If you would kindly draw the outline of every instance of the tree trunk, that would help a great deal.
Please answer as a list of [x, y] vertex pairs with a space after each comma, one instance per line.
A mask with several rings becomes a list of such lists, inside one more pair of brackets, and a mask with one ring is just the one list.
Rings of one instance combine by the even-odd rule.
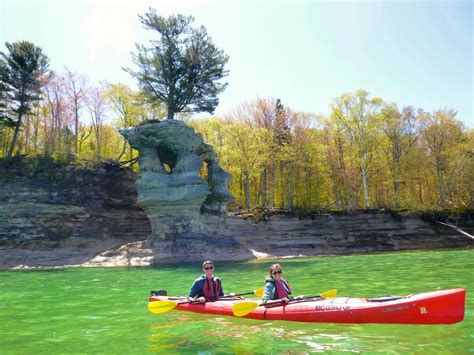
[[26, 126], [25, 135], [25, 140], [24, 142], [25, 152], [28, 156], [29, 153], [30, 147], [29, 140], [30, 142], [30, 133], [31, 135], [30, 128], [30, 115], [28, 115], [27, 114], [26, 119], [25, 128]]
[[369, 210], [370, 206], [368, 193], [367, 178], [367, 163], [366, 165], [367, 153], [365, 152], [361, 152], [360, 157], [360, 165], [359, 165], [361, 176], [361, 180], [363, 193], [364, 201], [364, 208]]
[[62, 148], [63, 138], [64, 134], [62, 130], [61, 119], [60, 121], [59, 114], [57, 114], [56, 118], [57, 136], [57, 150], [59, 154], [61, 154]]
[[393, 165], [392, 169], [393, 189], [395, 196], [395, 206], [398, 210], [401, 206], [401, 193], [400, 172], [400, 166], [398, 162], [394, 162]]
[[281, 208], [285, 208], [285, 189], [284, 182], [285, 182], [283, 173], [284, 171], [284, 163], [283, 161], [279, 161], [279, 169], [280, 175], [279, 173], [280, 187], [280, 206]]
[[127, 141], [123, 138], [122, 137], [123, 141], [123, 144], [122, 151], [119, 156], [114, 160], [118, 162], [119, 162], [122, 157], [126, 152], [127, 145]]
[[264, 163], [261, 177], [261, 194], [262, 202], [261, 206], [265, 209], [267, 205], [267, 168], [265, 164]]
[[369, 199], [368, 195], [367, 180], [367, 174], [366, 169], [365, 167], [361, 167], [361, 176], [362, 184], [364, 199], [364, 205], [365, 209], [369, 209], [370, 207]]
[[276, 179], [275, 168], [275, 158], [273, 154], [272, 155], [271, 160], [271, 164], [270, 181], [271, 179], [270, 186], [270, 196], [269, 207], [272, 208], [275, 206], [275, 192], [276, 184], [275, 177]]
[[439, 203], [443, 208], [445, 204], [445, 194], [442, 180], [441, 163], [441, 157], [437, 156], [436, 159], [436, 172], [438, 191], [439, 199]]
[[174, 118], [174, 116], [175, 110], [171, 108], [168, 108], [167, 115], [167, 119], [169, 120], [173, 120]]
[[75, 108], [75, 154], [77, 155], [79, 151], [79, 140], [78, 136], [79, 132], [79, 119], [78, 115], [77, 106]]
[[401, 207], [401, 186], [399, 181], [395, 181], [394, 180], [393, 185], [395, 196], [395, 205], [397, 209]]
[[39, 129], [39, 119], [40, 121], [39, 112], [39, 107], [36, 112], [36, 120], [34, 130], [34, 153], [37, 154], [37, 148]]
[[344, 153], [341, 139], [339, 137], [337, 140], [337, 145], [339, 153], [339, 161], [341, 174], [342, 182], [343, 205], [342, 207], [347, 210], [349, 209], [348, 191], [349, 189], [347, 184], [345, 164], [344, 161]]
[[333, 157], [331, 153], [331, 150], [329, 146], [329, 140], [326, 140], [326, 144], [328, 147], [328, 157], [330, 168], [330, 173], [332, 181], [332, 186], [335, 203], [337, 209], [340, 209], [340, 196], [339, 196], [337, 176], [336, 168]]
[[299, 165], [296, 165], [296, 169], [295, 167], [293, 174], [294, 179], [294, 193], [295, 197], [294, 199], [296, 208], [298, 208], [301, 206], [300, 201], [301, 196], [300, 189], [300, 169]]
[[100, 125], [97, 125], [95, 134], [96, 134], [97, 153], [97, 159], [99, 159], [100, 161], [101, 155], [101, 147], [100, 130]]
[[19, 132], [22, 118], [22, 114], [19, 114], [16, 124], [13, 137], [11, 142], [10, 147], [7, 154], [7, 159], [9, 159], [12, 157], [13, 151], [15, 147]]
[[305, 183], [305, 187], [304, 206], [307, 208], [311, 208], [312, 204], [311, 191], [311, 168], [307, 168], [306, 170]]
[[286, 205], [287, 210], [292, 210], [293, 208], [293, 171], [291, 163], [287, 165], [287, 172], [288, 176], [286, 177], [288, 178], [287, 183]]
[[245, 205], [248, 210], [250, 207], [250, 190], [249, 173], [248, 171], [244, 171], [243, 173], [244, 177], [244, 185], [245, 201]]
[[245, 197], [244, 194], [244, 190], [243, 175], [241, 172], [239, 175], [239, 192], [240, 200], [243, 201], [244, 201]]

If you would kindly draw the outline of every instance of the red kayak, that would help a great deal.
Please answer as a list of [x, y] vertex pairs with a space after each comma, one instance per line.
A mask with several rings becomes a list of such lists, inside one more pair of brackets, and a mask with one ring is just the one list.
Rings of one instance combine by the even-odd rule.
[[[355, 298], [347, 297], [325, 298], [310, 298], [292, 301], [286, 305], [280, 305], [267, 308], [263, 306], [259, 306], [242, 317], [260, 320], [280, 320], [306, 322], [345, 323], [375, 323], [398, 324], [453, 324], [464, 320], [466, 289], [450, 289], [443, 290], [412, 294], [407, 296], [387, 296], [376, 298]], [[216, 301], [197, 304], [182, 303], [187, 299], [181, 297], [151, 296], [149, 301], [173, 301], [177, 303], [175, 309], [200, 313], [234, 316], [233, 309], [235, 305], [250, 300], [227, 299], [223, 298]]]

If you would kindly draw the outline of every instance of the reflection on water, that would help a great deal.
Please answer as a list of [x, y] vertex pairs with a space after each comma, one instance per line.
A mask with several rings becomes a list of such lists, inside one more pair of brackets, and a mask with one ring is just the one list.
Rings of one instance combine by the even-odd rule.
[[452, 326], [377, 325], [314, 324], [276, 321], [266, 322], [228, 317], [213, 317], [209, 315], [191, 314], [187, 317], [178, 316], [176, 311], [158, 323], [150, 325], [150, 350], [160, 351], [174, 349], [179, 352], [208, 351], [214, 354], [222, 352], [245, 353], [272, 353], [339, 352], [376, 352], [397, 354], [407, 352], [417, 353], [448, 352], [458, 349], [463, 353], [469, 348], [469, 336], [468, 329], [457, 329]]

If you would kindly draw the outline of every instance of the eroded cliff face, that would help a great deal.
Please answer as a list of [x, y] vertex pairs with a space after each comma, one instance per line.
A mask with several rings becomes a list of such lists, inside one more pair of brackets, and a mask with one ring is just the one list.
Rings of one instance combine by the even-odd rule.
[[377, 212], [358, 212], [351, 214], [338, 213], [313, 215], [304, 218], [283, 214], [272, 216], [270, 220], [256, 224], [250, 219], [214, 214], [201, 214], [192, 232], [177, 232], [161, 238], [151, 238], [151, 227], [147, 216], [137, 204], [136, 174], [131, 170], [105, 164], [91, 170], [81, 169], [75, 166], [59, 165], [50, 162], [37, 165], [21, 163], [8, 167], [0, 166], [0, 268], [83, 266], [144, 266], [157, 263], [200, 262], [205, 259], [224, 260], [242, 260], [286, 256], [339, 254], [445, 248], [462, 248], [474, 246], [474, 239], [460, 233], [453, 229], [424, 220], [416, 216], [405, 217], [394, 214]]
[[48, 160], [22, 160], [17, 163], [0, 165], [0, 268], [22, 265], [45, 265], [76, 264], [88, 261], [99, 253], [106, 251], [137, 240], [145, 239], [151, 230], [147, 216], [136, 204], [136, 193], [135, 181], [138, 175], [131, 170], [108, 164], [103, 164], [92, 169], [85, 169], [72, 165], [61, 165]]

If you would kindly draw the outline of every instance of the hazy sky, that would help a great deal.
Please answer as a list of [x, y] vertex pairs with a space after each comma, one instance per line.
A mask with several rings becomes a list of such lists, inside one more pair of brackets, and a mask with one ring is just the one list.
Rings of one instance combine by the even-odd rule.
[[0, 50], [5, 51], [3, 43], [27, 39], [41, 47], [51, 60], [51, 68], [61, 72], [66, 65], [70, 70], [87, 74], [91, 81], [106, 80], [113, 83], [124, 83], [136, 88], [135, 82], [121, 67], [133, 67], [130, 52], [135, 50], [135, 43], [146, 44], [153, 33], [142, 28], [137, 16], [153, 6], [160, 14], [180, 13], [194, 15], [196, 25], [204, 25], [218, 47], [230, 56], [229, 65], [228, 87], [222, 95], [215, 115], [225, 114], [240, 103], [260, 97], [277, 97], [294, 109], [309, 112], [327, 114], [331, 100], [341, 94], [362, 88], [387, 101], [394, 101], [400, 106], [411, 105], [429, 111], [445, 107], [457, 109], [459, 118], [470, 127], [474, 127], [473, 108], [474, 97], [473, 78], [473, 19], [474, 7], [472, 1], [289, 1], [208, 1], [76, 0], [0, 0]]

